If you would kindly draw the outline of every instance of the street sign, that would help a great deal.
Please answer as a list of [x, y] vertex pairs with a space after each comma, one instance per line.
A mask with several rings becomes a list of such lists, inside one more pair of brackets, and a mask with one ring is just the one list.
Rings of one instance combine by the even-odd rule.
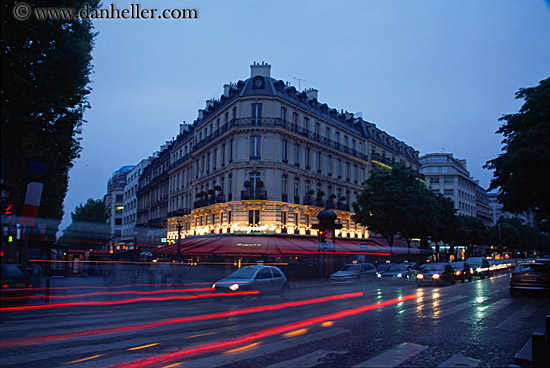
[[366, 243], [360, 243], [360, 249], [363, 250], [367, 250], [368, 248], [368, 244]]

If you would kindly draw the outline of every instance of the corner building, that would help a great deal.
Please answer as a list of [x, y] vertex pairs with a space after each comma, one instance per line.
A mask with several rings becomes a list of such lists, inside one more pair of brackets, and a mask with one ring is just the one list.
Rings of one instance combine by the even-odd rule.
[[209, 99], [194, 124], [180, 127], [180, 133], [170, 145], [170, 156], [166, 171], [168, 179], [167, 237], [169, 242], [177, 242], [179, 227], [181, 238], [211, 234], [265, 233], [318, 235], [312, 224], [317, 222], [317, 214], [324, 208], [334, 209], [343, 228], [335, 233], [337, 237], [356, 238], [368, 238], [368, 231], [351, 220], [352, 204], [360, 192], [371, 168], [377, 165], [388, 168], [397, 162], [418, 172], [420, 165], [417, 151], [379, 129], [375, 125], [344, 111], [338, 111], [317, 100], [318, 91], [313, 89], [301, 91], [282, 81], [271, 78], [270, 65], [253, 63], [249, 80], [224, 85], [223, 95], [217, 100]]

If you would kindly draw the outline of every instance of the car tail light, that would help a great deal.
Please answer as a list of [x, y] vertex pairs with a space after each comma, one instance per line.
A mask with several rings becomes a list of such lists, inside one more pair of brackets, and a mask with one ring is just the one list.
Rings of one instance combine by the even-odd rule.
[[439, 274], [435, 274], [432, 276], [434, 279], [437, 279], [441, 276]]
[[516, 273], [512, 273], [511, 276], [511, 278], [509, 279], [516, 281], [520, 280], [519, 279], [519, 277]]
[[8, 288], [10, 286], [7, 284], [2, 284], [3, 289], [4, 288]]
[[456, 276], [461, 275], [462, 272], [460, 271], [456, 271], [456, 273], [454, 274], [458, 275]]

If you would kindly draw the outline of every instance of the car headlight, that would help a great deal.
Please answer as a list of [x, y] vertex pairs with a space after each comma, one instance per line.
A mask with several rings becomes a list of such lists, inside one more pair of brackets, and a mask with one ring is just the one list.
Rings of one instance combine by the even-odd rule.
[[376, 274], [378, 278], [382, 277], [381, 273], [376, 273]]
[[400, 273], [396, 275], [398, 276], [396, 277], [401, 278], [402, 276], [402, 274]]
[[232, 291], [237, 291], [235, 290], [239, 289], [239, 285], [237, 284], [233, 284], [229, 287]]
[[418, 274], [417, 277], [419, 279], [423, 279], [424, 277], [424, 275], [422, 274]]
[[211, 288], [214, 289], [216, 288], [216, 284], [214, 284], [216, 283], [212, 284]]
[[435, 273], [432, 277], [435, 279], [437, 279], [441, 276], [440, 275], [436, 273], [436, 275]]

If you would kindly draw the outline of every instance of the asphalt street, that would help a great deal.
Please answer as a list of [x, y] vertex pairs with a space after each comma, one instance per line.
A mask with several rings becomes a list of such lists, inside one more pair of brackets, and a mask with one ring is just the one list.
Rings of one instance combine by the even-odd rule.
[[[501, 273], [491, 278], [441, 287], [418, 287], [414, 284], [392, 284], [377, 282], [335, 286], [314, 284], [294, 286], [290, 300], [282, 301], [276, 297], [265, 297], [245, 303], [238, 300], [212, 301], [207, 284], [139, 286], [107, 289], [95, 288], [82, 289], [67, 287], [58, 299], [53, 298], [47, 303], [42, 299], [33, 300], [28, 305], [40, 308], [24, 310], [2, 309], [0, 336], [0, 366], [5, 367], [138, 367], [345, 367], [437, 367], [464, 366], [502, 367], [513, 363], [514, 355], [521, 349], [535, 329], [544, 325], [544, 316], [550, 313], [550, 298], [536, 295], [510, 296], [508, 288], [509, 273]], [[81, 305], [54, 305], [68, 302]], [[158, 300], [135, 300], [152, 297]], [[88, 305], [92, 301], [106, 304]]]

